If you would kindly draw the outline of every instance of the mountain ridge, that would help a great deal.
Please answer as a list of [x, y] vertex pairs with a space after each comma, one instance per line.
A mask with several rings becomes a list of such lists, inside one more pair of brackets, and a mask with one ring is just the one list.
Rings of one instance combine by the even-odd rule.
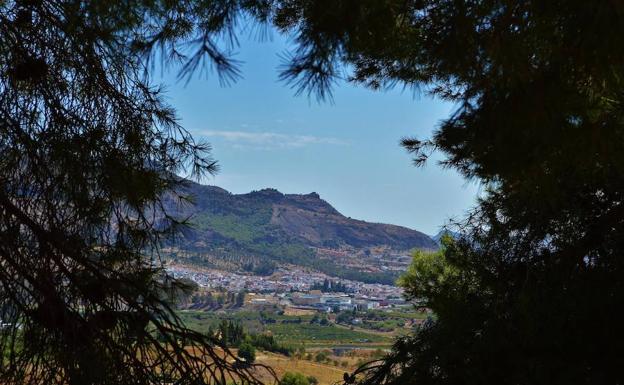
[[266, 188], [243, 194], [234, 194], [220, 187], [185, 181], [179, 193], [190, 197], [194, 203], [180, 206], [171, 200], [167, 206], [169, 211], [180, 217], [190, 217], [192, 226], [183, 231], [180, 249], [195, 256], [196, 261], [206, 260], [241, 259], [247, 262], [233, 263], [235, 269], [250, 263], [256, 267], [265, 264], [292, 264], [332, 272], [340, 276], [359, 276], [365, 280], [371, 277], [380, 276], [384, 282], [394, 281], [396, 274], [384, 270], [397, 268], [381, 264], [377, 270], [363, 264], [358, 267], [358, 258], [364, 260], [374, 257], [389, 259], [387, 264], [393, 265], [392, 257], [408, 254], [411, 249], [434, 249], [438, 246], [430, 237], [421, 232], [397, 225], [368, 222], [347, 217], [342, 214], [315, 192], [304, 194], [284, 194], [273, 188]]

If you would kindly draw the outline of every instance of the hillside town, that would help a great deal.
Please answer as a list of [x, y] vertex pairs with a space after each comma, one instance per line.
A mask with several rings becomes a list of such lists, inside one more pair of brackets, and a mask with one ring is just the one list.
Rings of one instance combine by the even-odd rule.
[[[371, 284], [348, 280], [338, 280], [325, 274], [298, 268], [280, 268], [270, 276], [259, 276], [174, 264], [169, 264], [167, 268], [168, 273], [177, 278], [185, 278], [193, 281], [203, 290], [223, 290], [229, 292], [246, 292], [249, 303], [257, 305], [270, 304], [293, 308], [316, 310], [328, 312], [333, 311], [354, 310], [369, 310], [377, 308], [411, 306], [403, 297], [401, 288], [394, 286], [379, 284]], [[331, 287], [339, 284], [339, 291]]]

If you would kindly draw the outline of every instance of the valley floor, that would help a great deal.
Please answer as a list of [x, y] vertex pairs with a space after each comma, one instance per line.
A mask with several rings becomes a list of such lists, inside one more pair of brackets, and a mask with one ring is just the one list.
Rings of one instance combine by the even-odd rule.
[[[343, 374], [352, 370], [355, 368], [355, 360], [351, 360], [348, 366], [344, 367], [342, 366], [338, 367], [328, 364], [319, 363], [294, 357], [287, 357], [277, 354], [265, 352], [257, 354], [256, 362], [272, 367], [275, 371], [279, 379], [287, 372], [297, 372], [309, 376], [315, 377], [318, 381], [319, 385], [330, 385], [338, 382], [343, 378]], [[272, 379], [265, 375], [263, 379], [269, 381]]]

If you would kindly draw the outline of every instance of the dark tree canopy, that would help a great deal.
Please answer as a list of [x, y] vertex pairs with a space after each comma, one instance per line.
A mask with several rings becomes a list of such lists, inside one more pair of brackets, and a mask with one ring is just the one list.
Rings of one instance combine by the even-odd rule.
[[295, 65], [288, 67], [283, 76], [304, 91], [331, 84], [338, 75], [373, 88], [400, 86], [415, 87], [455, 103], [456, 111], [441, 123], [430, 140], [405, 139], [402, 144], [414, 154], [417, 165], [423, 163], [434, 149], [447, 155], [443, 164], [484, 185], [485, 191], [476, 208], [460, 226], [465, 236], [457, 242], [447, 241], [442, 268], [426, 269], [427, 285], [414, 278], [405, 280], [407, 292], [434, 310], [439, 317], [413, 337], [400, 340], [389, 358], [362, 371], [364, 383], [411, 384], [503, 383], [526, 384], [619, 383], [623, 381], [624, 350], [618, 342], [624, 340], [623, 313], [619, 309], [624, 299], [624, 205], [624, 93], [624, 3], [617, 1], [466, 1], [448, 0], [372, 1], [294, 1], [283, 4], [276, 21], [283, 29], [296, 33], [300, 48], [294, 53]]
[[227, 44], [236, 19], [253, 18], [261, 23], [266, 6], [260, 2], [182, 1], [134, 1], [10, 0], [0, 2], [0, 318], [3, 326], [0, 332], [0, 382], [7, 384], [151, 384], [169, 382], [189, 384], [232, 380], [256, 383], [249, 366], [240, 367], [234, 354], [220, 353], [218, 341], [186, 329], [169, 305], [170, 292], [183, 285], [166, 276], [159, 261], [159, 241], [175, 233], [182, 220], [166, 215], [161, 200], [166, 192], [169, 200], [180, 180], [175, 174], [199, 176], [216, 170], [207, 145], [196, 142], [177, 122], [173, 109], [161, 101], [160, 90], [149, 81], [150, 60], [161, 56], [166, 63], [180, 61], [181, 76], [189, 75], [205, 61], [227, 80], [238, 74], [227, 54]]

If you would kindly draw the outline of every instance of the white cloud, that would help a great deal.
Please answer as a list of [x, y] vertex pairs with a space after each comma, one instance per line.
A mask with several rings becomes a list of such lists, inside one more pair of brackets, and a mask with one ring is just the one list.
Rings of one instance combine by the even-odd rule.
[[245, 148], [275, 149], [276, 148], [293, 149], [305, 147], [313, 145], [347, 145], [347, 142], [337, 138], [329, 137], [321, 137], [306, 135], [296, 135], [268, 132], [225, 131], [215, 130], [200, 130], [195, 133], [210, 138], [218, 138], [231, 143], [236, 147]]

